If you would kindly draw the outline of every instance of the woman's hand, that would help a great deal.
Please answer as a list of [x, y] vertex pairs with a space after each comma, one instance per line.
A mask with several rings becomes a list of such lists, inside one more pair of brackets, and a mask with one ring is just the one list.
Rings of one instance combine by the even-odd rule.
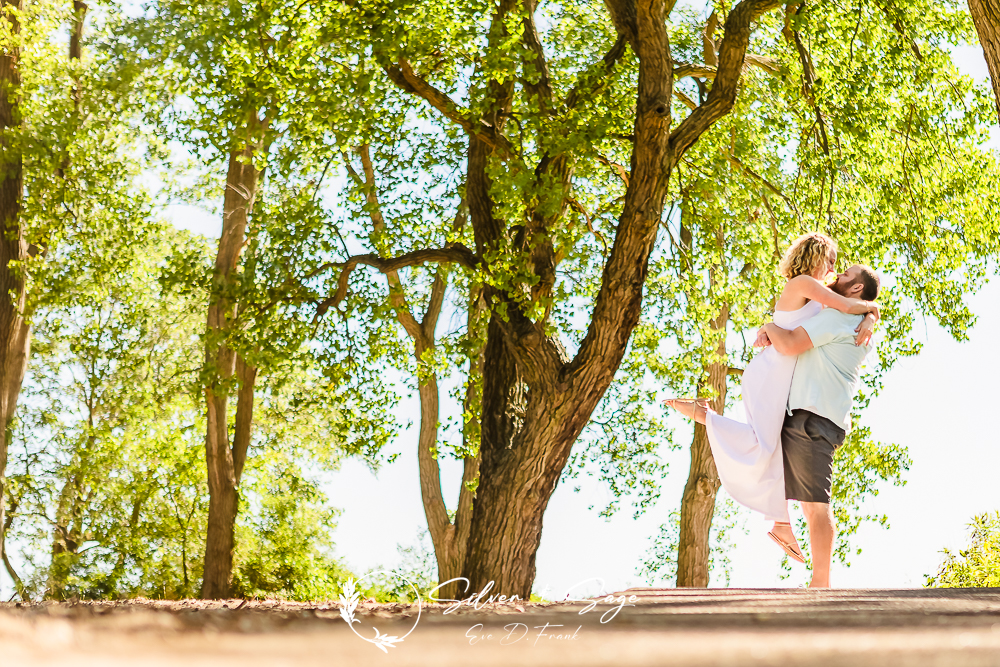
[[771, 341], [767, 335], [765, 327], [762, 327], [758, 330], [756, 339], [753, 345], [755, 347], [766, 347], [771, 345]]
[[880, 318], [879, 306], [875, 303], [870, 301], [865, 303], [868, 303], [869, 308], [868, 314], [872, 314], [876, 323]]
[[857, 334], [856, 341], [856, 346], [868, 345], [872, 336], [877, 318], [877, 312], [871, 312], [864, 317], [862, 321], [855, 330]]

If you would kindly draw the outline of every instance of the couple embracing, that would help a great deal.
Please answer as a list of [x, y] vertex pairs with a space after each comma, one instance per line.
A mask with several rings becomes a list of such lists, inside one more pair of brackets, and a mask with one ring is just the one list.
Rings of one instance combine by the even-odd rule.
[[879, 279], [870, 267], [855, 264], [839, 275], [833, 272], [837, 257], [837, 244], [829, 237], [819, 233], [808, 233], [795, 240], [781, 261], [780, 269], [787, 282], [775, 306], [773, 321], [760, 328], [755, 345], [766, 348], [747, 365], [742, 377], [742, 395], [747, 422], [740, 422], [717, 414], [708, 407], [707, 399], [667, 399], [664, 404], [705, 425], [722, 485], [737, 502], [762, 514], [775, 525], [768, 534], [793, 559], [804, 562], [789, 521], [788, 500], [798, 500], [808, 524], [813, 568], [810, 588], [828, 587], [835, 528], [830, 502], [834, 451], [843, 443], [850, 424], [851, 405], [859, 384], [861, 367], [870, 349], [870, 338], [880, 312], [873, 302], [878, 297]]

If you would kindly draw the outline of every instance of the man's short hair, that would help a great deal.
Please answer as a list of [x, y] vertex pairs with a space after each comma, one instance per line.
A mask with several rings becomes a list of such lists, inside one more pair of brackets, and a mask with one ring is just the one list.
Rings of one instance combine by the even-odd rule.
[[860, 270], [858, 276], [852, 281], [851, 286], [859, 283], [863, 285], [863, 289], [859, 296], [859, 298], [865, 301], [875, 301], [879, 292], [880, 282], [878, 276], [872, 268], [866, 265], [858, 265]]

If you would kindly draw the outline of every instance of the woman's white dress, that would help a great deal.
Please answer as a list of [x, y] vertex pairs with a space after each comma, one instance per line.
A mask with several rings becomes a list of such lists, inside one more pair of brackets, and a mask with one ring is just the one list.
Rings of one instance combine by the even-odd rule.
[[[747, 366], [742, 376], [742, 399], [747, 419], [746, 423], [708, 412], [706, 420], [707, 433], [722, 485], [733, 499], [749, 508], [763, 513], [768, 520], [788, 522], [787, 501], [785, 497], [782, 454], [780, 438], [796, 357], [783, 355], [770, 346], [756, 355]], [[796, 311], [775, 311], [773, 322], [786, 330], [793, 330], [822, 310], [822, 304], [812, 301]]]

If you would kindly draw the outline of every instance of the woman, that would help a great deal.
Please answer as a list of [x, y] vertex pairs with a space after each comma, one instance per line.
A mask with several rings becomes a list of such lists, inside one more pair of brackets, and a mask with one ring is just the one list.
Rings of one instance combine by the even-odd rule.
[[[775, 523], [768, 535], [796, 561], [804, 561], [788, 519], [787, 501], [784, 494], [783, 460], [780, 445], [780, 437], [795, 360], [767, 347], [748, 364], [742, 376], [742, 395], [747, 422], [740, 422], [717, 414], [708, 408], [707, 399], [667, 399], [664, 404], [705, 425], [722, 485], [736, 501], [763, 514]], [[837, 244], [828, 236], [815, 232], [802, 235], [792, 243], [779, 265], [780, 272], [788, 280], [776, 305], [773, 320], [776, 325], [792, 331], [826, 306], [851, 314], [871, 314], [859, 326], [857, 343], [867, 342], [878, 315], [878, 307], [870, 302], [844, 297], [830, 290], [822, 281], [832, 273], [837, 259]]]

